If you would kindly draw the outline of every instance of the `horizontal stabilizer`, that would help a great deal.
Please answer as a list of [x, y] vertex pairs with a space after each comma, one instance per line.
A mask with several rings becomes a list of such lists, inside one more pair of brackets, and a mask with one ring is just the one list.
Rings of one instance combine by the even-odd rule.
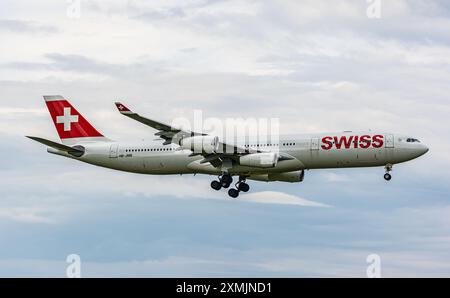
[[45, 139], [37, 137], [27, 136], [27, 138], [31, 139], [45, 145], [58, 150], [66, 152], [70, 154], [78, 157], [83, 155], [84, 154], [84, 150], [80, 147], [80, 148], [71, 147]]

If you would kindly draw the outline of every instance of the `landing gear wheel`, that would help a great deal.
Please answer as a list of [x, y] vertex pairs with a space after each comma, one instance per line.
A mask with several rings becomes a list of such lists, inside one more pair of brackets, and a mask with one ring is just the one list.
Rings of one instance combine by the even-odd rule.
[[213, 189], [218, 191], [219, 190], [223, 187], [222, 186], [220, 182], [215, 180], [211, 182], [211, 188], [213, 188]]
[[238, 188], [240, 191], [247, 192], [250, 190], [250, 186], [246, 183], [245, 182], [241, 182], [238, 186]]
[[229, 174], [225, 174], [220, 177], [220, 181], [222, 185], [223, 188], [228, 188], [231, 184], [233, 182], [233, 178]]
[[236, 189], [232, 188], [228, 190], [228, 195], [233, 198], [237, 198], [239, 195], [239, 191]]
[[387, 173], [384, 175], [384, 179], [387, 181], [390, 181], [392, 178], [391, 174]]

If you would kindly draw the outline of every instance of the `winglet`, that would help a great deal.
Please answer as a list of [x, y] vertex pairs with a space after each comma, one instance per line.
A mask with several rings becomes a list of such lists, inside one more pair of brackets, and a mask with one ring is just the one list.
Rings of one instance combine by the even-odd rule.
[[132, 113], [131, 110], [126, 107], [126, 106], [119, 102], [116, 102], [115, 104], [120, 113], [124, 114], [128, 114]]

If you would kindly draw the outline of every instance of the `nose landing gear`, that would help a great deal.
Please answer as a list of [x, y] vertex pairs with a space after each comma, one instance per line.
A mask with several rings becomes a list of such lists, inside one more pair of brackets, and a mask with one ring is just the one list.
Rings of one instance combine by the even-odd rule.
[[393, 168], [392, 164], [388, 164], [385, 166], [386, 172], [384, 175], [384, 179], [387, 181], [390, 181], [392, 179], [392, 175], [390, 173], [392, 170], [392, 166]]

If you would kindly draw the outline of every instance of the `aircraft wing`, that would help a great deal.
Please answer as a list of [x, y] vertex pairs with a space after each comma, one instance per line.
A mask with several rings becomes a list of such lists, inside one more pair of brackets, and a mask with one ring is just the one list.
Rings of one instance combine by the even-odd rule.
[[146, 118], [138, 114], [133, 112], [120, 102], [115, 102], [116, 106], [120, 113], [125, 116], [142, 123], [155, 129], [159, 131], [155, 135], [160, 137], [165, 140], [163, 145], [167, 145], [171, 143], [176, 143], [183, 138], [187, 137], [198, 136], [206, 136], [206, 134], [199, 133], [186, 131], [171, 126], [151, 119]]
[[[146, 118], [138, 114], [133, 112], [123, 104], [119, 102], [115, 102], [116, 106], [121, 114], [155, 129], [159, 131], [155, 135], [164, 139], [164, 145], [174, 143], [179, 145], [182, 139], [197, 136], [208, 136], [207, 134], [195, 132], [185, 131], [151, 119]], [[221, 166], [224, 160], [235, 160], [244, 155], [255, 153], [261, 153], [262, 151], [256, 148], [247, 147], [247, 148], [242, 147], [221, 142], [218, 142], [218, 151], [215, 153], [205, 154], [207, 153], [193, 153], [190, 155], [201, 155], [205, 158], [200, 162], [203, 163], [210, 162], [213, 166], [217, 167]]]

